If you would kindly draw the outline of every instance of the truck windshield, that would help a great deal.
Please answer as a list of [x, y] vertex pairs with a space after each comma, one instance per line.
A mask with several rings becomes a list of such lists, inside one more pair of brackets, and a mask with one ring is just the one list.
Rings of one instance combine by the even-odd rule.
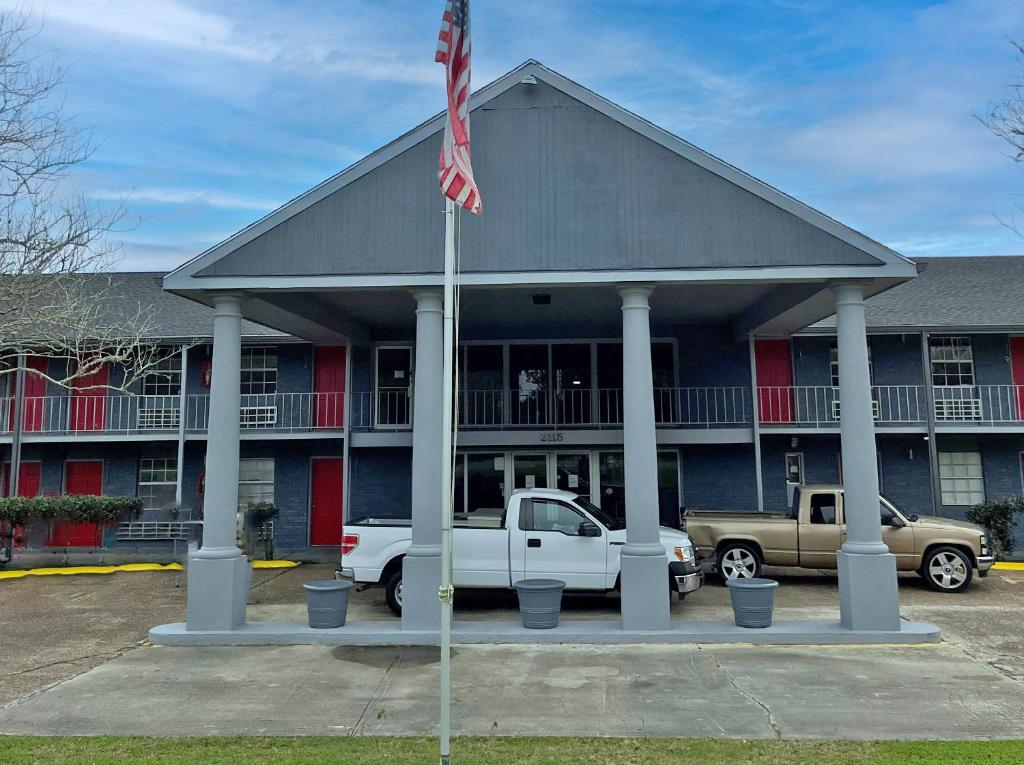
[[602, 510], [595, 505], [587, 498], [578, 494], [573, 501], [593, 516], [610, 531], [625, 529], [625, 524]]

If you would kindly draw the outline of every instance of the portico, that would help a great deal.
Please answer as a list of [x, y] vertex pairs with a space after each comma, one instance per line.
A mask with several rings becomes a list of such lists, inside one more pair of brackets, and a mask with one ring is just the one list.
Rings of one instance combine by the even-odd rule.
[[[657, 538], [666, 500], [659, 490], [659, 449], [683, 444], [746, 443], [759, 455], [754, 378], [710, 394], [683, 383], [700, 375], [695, 335], [714, 330], [743, 352], [754, 339], [784, 336], [834, 312], [838, 313], [842, 452], [847, 491], [848, 536], [840, 554], [842, 628], [852, 634], [900, 634], [895, 565], [880, 537], [878, 485], [863, 299], [915, 275], [914, 266], [896, 254], [531, 61], [475, 94], [471, 108], [488, 105], [474, 124], [474, 161], [481, 187], [496, 189], [483, 218], [463, 221], [460, 315], [461, 341], [498, 347], [490, 362], [463, 360], [468, 378], [460, 389], [463, 449], [612, 446], [622, 450], [627, 541], [622, 550], [620, 634], [678, 634], [670, 618], [665, 554]], [[238, 464], [239, 321], [244, 317], [320, 343], [348, 346], [355, 370], [347, 395], [348, 447], [411, 449], [409, 504], [413, 543], [404, 559], [402, 632], [420, 642], [439, 628], [442, 379], [441, 198], [432, 185], [439, 116], [168, 276], [165, 288], [216, 307], [204, 543], [190, 558], [188, 634], [243, 633], [247, 567], [234, 542]], [[510, 343], [576, 343], [575, 361], [558, 362], [551, 350], [511, 359]], [[380, 353], [408, 347], [409, 364], [388, 366], [391, 386], [381, 385]], [[649, 185], [644, 206], [628, 196], [642, 183]], [[593, 144], [585, 153], [573, 148], [580, 134]], [[368, 203], [370, 198], [389, 198], [386, 212]], [[545, 434], [569, 435], [569, 441], [542, 441]], [[669, 361], [662, 361], [658, 343], [670, 345]]]

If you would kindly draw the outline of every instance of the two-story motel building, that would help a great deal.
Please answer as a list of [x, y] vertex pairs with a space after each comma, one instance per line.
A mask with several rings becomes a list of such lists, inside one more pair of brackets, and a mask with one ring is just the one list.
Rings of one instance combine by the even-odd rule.
[[[968, 505], [1021, 492], [1024, 445], [1024, 306], [1013, 286], [1024, 280], [1024, 260], [1015, 258], [930, 259], [916, 264], [531, 61], [481, 90], [473, 98], [474, 164], [486, 205], [482, 218], [461, 217], [462, 284], [456, 510], [502, 505], [513, 487], [551, 486], [579, 491], [613, 514], [626, 516], [625, 415], [632, 401], [653, 401], [652, 496], [662, 524], [676, 525], [680, 507], [780, 510], [792, 484], [842, 481], [840, 381], [841, 350], [836, 343], [836, 295], [866, 307], [870, 395], [880, 488], [898, 504], [919, 513], [961, 514]], [[135, 493], [148, 501], [143, 517], [108, 529], [62, 525], [28, 530], [21, 543], [41, 554], [147, 556], [165, 552], [186, 519], [198, 517], [222, 468], [206, 464], [207, 443], [239, 433], [237, 501], [271, 499], [281, 510], [274, 533], [280, 551], [301, 559], [336, 555], [343, 518], [408, 517], [436, 491], [436, 385], [421, 382], [440, 360], [441, 199], [436, 187], [438, 116], [167, 276], [140, 274], [116, 275], [127, 295], [154, 303], [161, 340], [168, 345], [166, 369], [139, 384], [136, 397], [52, 389], [29, 375], [16, 394], [26, 397], [20, 424], [4, 405], [2, 441], [19, 444], [19, 493]], [[210, 408], [219, 365], [238, 380], [241, 406], [230, 424]], [[634, 379], [629, 361], [638, 345], [650, 347], [651, 380]]]

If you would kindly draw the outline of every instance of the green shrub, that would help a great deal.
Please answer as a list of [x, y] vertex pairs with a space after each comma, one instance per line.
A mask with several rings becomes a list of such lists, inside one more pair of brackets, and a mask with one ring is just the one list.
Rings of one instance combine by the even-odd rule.
[[968, 510], [966, 514], [967, 519], [986, 528], [993, 551], [997, 559], [1005, 559], [1014, 551], [1014, 530], [1017, 524], [1017, 516], [1024, 514], [1024, 496], [1011, 496], [1002, 500], [979, 503]]
[[144, 503], [140, 498], [120, 496], [66, 495], [55, 497], [42, 496], [36, 497], [16, 497], [0, 498], [0, 521], [5, 521], [12, 525], [22, 525], [33, 520], [56, 520], [80, 523], [109, 523], [126, 514], [141, 511]]
[[273, 503], [267, 502], [255, 502], [247, 504], [246, 511], [246, 520], [250, 526], [257, 528], [277, 517], [280, 511]]

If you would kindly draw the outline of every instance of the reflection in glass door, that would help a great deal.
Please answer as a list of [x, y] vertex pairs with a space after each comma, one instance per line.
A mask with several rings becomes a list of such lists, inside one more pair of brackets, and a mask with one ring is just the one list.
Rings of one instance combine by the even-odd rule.
[[[622, 452], [599, 452], [600, 506], [602, 510], [621, 520], [625, 521], [625, 485], [624, 458]], [[679, 487], [678, 456], [675, 451], [658, 451], [658, 477], [659, 521], [661, 525], [675, 528], [679, 528]]]
[[513, 454], [513, 488], [547, 488], [547, 456], [543, 453], [538, 454]]
[[465, 348], [465, 365], [460, 379], [463, 386], [462, 425], [476, 427], [501, 425], [503, 421], [503, 401], [505, 397], [503, 389], [503, 347], [499, 345], [470, 345]]
[[467, 453], [466, 458], [466, 509], [468, 513], [484, 512], [489, 515], [501, 516], [505, 506], [505, 458], [503, 453]]
[[574, 454], [557, 453], [556, 458], [556, 488], [573, 492], [591, 499], [590, 464], [590, 453]]
[[518, 425], [548, 424], [548, 392], [549, 388], [548, 375], [549, 362], [547, 345], [509, 345], [509, 385], [511, 397], [511, 423]]
[[376, 425], [381, 426], [406, 426], [410, 425], [411, 403], [410, 395], [412, 371], [412, 347], [381, 347], [377, 348], [376, 371]]
[[591, 423], [591, 345], [587, 344], [552, 344], [551, 349], [553, 375], [552, 379], [557, 423], [566, 425]]

